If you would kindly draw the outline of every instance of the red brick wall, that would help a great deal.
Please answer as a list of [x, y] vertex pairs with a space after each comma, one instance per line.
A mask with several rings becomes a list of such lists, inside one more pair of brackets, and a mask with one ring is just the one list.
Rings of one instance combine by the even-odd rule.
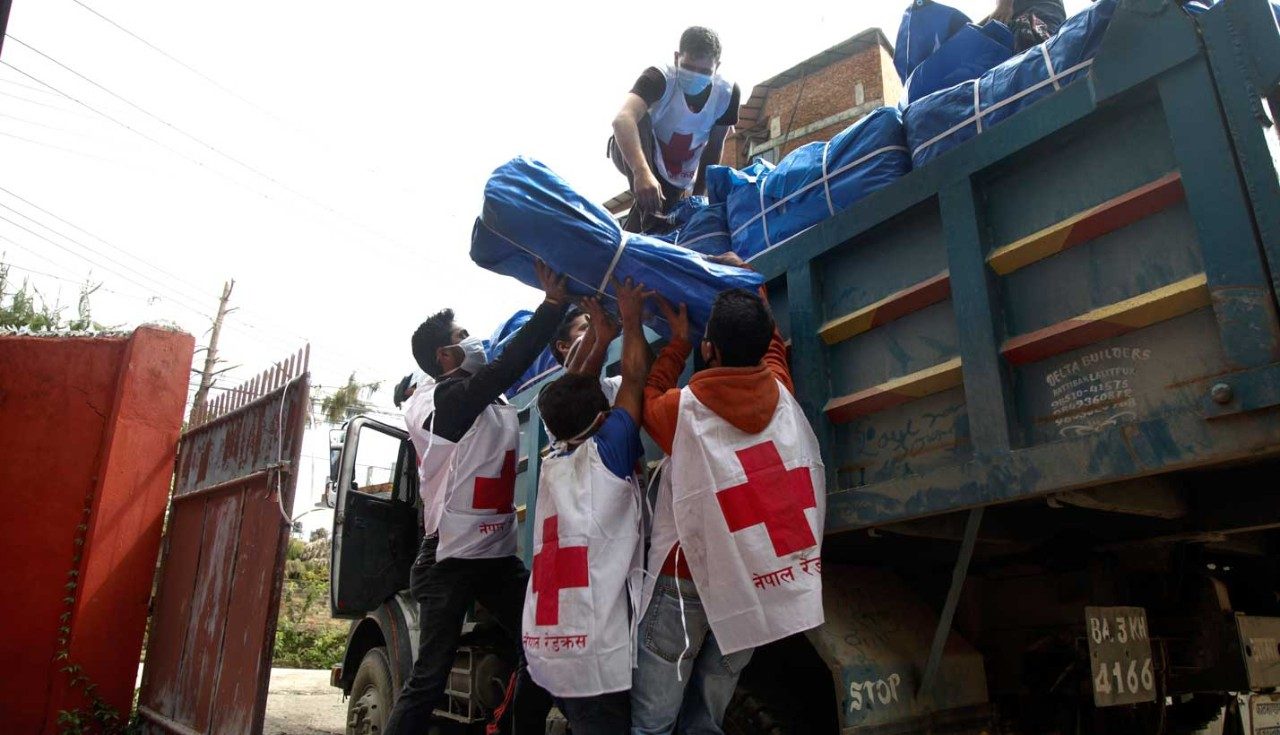
[[[58, 711], [87, 707], [81, 689], [69, 686], [69, 677], [61, 669], [69, 663], [80, 665], [105, 701], [127, 717], [131, 703], [186, 390], [194, 341], [189, 334], [143, 327], [129, 337], [0, 337], [0, 486], [6, 494], [5, 511], [0, 517], [0, 554], [6, 569], [6, 593], [0, 596], [0, 706], [7, 732], [56, 733]], [[70, 661], [55, 660], [57, 650], [70, 650]]]
[[[856, 106], [856, 86], [860, 81], [863, 86], [863, 104], [870, 109], [883, 104], [896, 104], [901, 92], [892, 66], [891, 56], [879, 45], [831, 65], [805, 79], [798, 79], [770, 91], [756, 127], [750, 131], [737, 131], [726, 143], [721, 163], [740, 168], [749, 163], [747, 133], [763, 132], [763, 137], [770, 137], [770, 119], [777, 116], [781, 133], [796, 130]], [[784, 155], [808, 142], [828, 140], [855, 120], [846, 120], [813, 132], [783, 145], [780, 153]], [[758, 144], [762, 137], [755, 137], [749, 142]]]

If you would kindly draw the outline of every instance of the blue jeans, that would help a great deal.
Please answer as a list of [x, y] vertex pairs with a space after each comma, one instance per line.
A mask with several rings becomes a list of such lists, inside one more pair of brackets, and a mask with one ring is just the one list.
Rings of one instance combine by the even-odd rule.
[[[664, 575], [658, 578], [652, 599], [640, 622], [639, 635], [638, 666], [634, 673], [631, 693], [632, 735], [665, 735], [677, 731], [683, 735], [722, 735], [721, 722], [742, 670], [750, 660], [753, 648], [727, 655], [721, 653], [693, 582]], [[684, 626], [681, 621], [680, 597], [684, 600]], [[688, 649], [682, 657], [687, 626]]]

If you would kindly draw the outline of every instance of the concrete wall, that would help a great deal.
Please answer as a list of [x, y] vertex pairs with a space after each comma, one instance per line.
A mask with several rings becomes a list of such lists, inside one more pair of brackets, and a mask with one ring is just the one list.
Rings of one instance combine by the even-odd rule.
[[766, 140], [780, 151], [777, 160], [808, 142], [828, 140], [862, 116], [881, 106], [896, 104], [901, 95], [901, 86], [892, 65], [892, 58], [884, 48], [877, 45], [833, 64], [803, 79], [798, 79], [768, 92], [758, 126], [751, 130], [736, 131], [726, 143], [721, 163], [740, 168], [750, 163], [752, 146], [759, 148]]
[[52, 337], [0, 336], [0, 487], [5, 497], [0, 522], [0, 554], [6, 573], [0, 608], [0, 709], [6, 732], [56, 733], [59, 710], [89, 709], [83, 685], [75, 686], [64, 667], [78, 665], [103, 700], [127, 717], [132, 699], [193, 352], [192, 336], [179, 332], [143, 326], [128, 337]]

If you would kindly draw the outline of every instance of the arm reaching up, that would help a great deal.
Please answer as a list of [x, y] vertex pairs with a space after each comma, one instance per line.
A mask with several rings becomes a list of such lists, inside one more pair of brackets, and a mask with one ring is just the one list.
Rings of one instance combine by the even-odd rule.
[[598, 376], [602, 369], [609, 347], [618, 334], [618, 327], [601, 305], [597, 297], [589, 297], [582, 300], [580, 305], [588, 317], [588, 328], [582, 342], [574, 352], [569, 363], [566, 367], [566, 372]]
[[639, 426], [642, 419], [645, 383], [648, 366], [649, 349], [642, 325], [643, 302], [648, 294], [642, 284], [636, 284], [629, 278], [624, 282], [615, 284], [623, 335], [623, 343], [621, 361], [621, 383], [613, 407], [625, 410]]

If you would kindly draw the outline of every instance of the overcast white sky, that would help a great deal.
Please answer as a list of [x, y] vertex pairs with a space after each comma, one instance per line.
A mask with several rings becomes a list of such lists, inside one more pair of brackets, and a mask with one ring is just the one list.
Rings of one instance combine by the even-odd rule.
[[[905, 2], [703, 2], [696, 3], [334, 2], [330, 0], [225, 0], [219, 3], [156, 0], [15, 0], [0, 69], [0, 210], [0, 253], [51, 298], [74, 304], [77, 286], [88, 274], [105, 285], [92, 299], [96, 321], [127, 327], [158, 319], [175, 323], [203, 340], [223, 280], [236, 278], [233, 306], [220, 351], [244, 378], [310, 341], [314, 384], [339, 386], [349, 372], [385, 383], [376, 400], [390, 408], [390, 386], [413, 367], [408, 338], [422, 317], [450, 305], [468, 329], [485, 334], [510, 313], [537, 303], [537, 294], [514, 281], [480, 270], [468, 260], [469, 235], [489, 172], [520, 153], [540, 159], [599, 202], [622, 190], [625, 182], [603, 155], [611, 118], [642, 68], [669, 60], [683, 27], [706, 24], [720, 32], [724, 46], [722, 72], [748, 92], [753, 84], [869, 27], [878, 26], [893, 40]], [[323, 459], [318, 459], [315, 479], [302, 474], [296, 511], [311, 505], [323, 488]], [[93, 9], [216, 81], [217, 87], [87, 10]], [[989, 12], [995, 0], [958, 0], [952, 4], [979, 18]], [[42, 86], [46, 83], [114, 118], [116, 123]], [[304, 451], [323, 457], [325, 438], [317, 432]], [[307, 525], [328, 525], [327, 514], [315, 513]], [[1068, 0], [1069, 12], [1087, 3]]]

